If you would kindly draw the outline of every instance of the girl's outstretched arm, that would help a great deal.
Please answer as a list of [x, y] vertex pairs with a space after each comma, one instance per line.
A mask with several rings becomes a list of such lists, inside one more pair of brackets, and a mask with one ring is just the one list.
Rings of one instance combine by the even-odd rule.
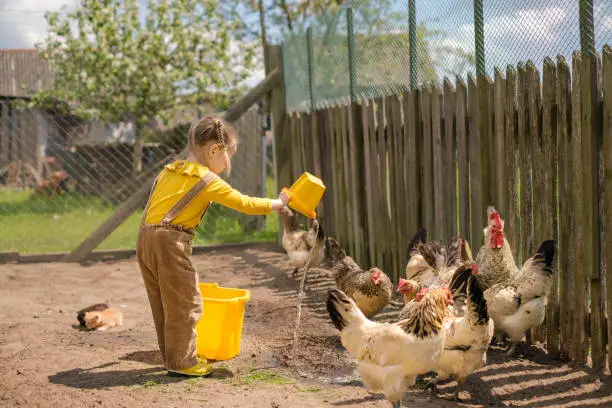
[[228, 183], [221, 179], [217, 179], [206, 188], [206, 193], [210, 199], [212, 201], [232, 209], [246, 214], [255, 215], [264, 215], [268, 214], [273, 210], [279, 210], [283, 208], [287, 205], [289, 198], [285, 193], [281, 193], [277, 199], [260, 198], [248, 196], [231, 187]]

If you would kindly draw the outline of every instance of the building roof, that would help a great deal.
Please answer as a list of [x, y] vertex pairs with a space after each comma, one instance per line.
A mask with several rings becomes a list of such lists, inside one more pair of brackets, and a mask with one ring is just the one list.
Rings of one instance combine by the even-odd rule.
[[47, 62], [39, 55], [35, 49], [0, 49], [0, 97], [8, 97], [27, 98], [40, 91], [48, 89], [52, 86], [53, 74]]

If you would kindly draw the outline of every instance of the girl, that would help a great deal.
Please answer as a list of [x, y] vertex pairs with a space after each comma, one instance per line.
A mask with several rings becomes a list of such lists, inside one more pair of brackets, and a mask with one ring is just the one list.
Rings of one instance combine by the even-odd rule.
[[223, 120], [210, 117], [205, 117], [191, 127], [188, 134], [189, 150], [187, 161], [179, 160], [167, 165], [159, 175], [153, 186], [142, 220], [137, 240], [137, 257], [150, 303], [159, 346], [165, 366], [170, 374], [189, 376], [207, 376], [213, 368], [203, 359], [198, 358], [196, 351], [197, 337], [195, 327], [201, 316], [202, 302], [198, 284], [198, 277], [190, 259], [194, 232], [212, 201], [247, 214], [258, 215], [269, 214], [272, 209], [283, 213], [289, 200], [287, 194], [281, 193], [277, 199], [255, 198], [243, 195], [217, 176], [224, 170], [229, 174], [231, 167], [230, 161], [237, 148], [237, 136], [233, 128]]

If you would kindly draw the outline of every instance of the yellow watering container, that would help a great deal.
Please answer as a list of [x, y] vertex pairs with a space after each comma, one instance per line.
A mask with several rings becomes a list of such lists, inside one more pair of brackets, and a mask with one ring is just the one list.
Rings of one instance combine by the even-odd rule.
[[197, 337], [197, 352], [199, 356], [212, 360], [228, 360], [239, 354], [240, 350], [244, 315], [246, 302], [250, 300], [250, 292], [247, 290], [219, 287], [217, 283], [199, 283], [203, 304], [203, 311], [202, 316], [196, 326]]
[[316, 214], [315, 210], [321, 199], [326, 188], [321, 180], [308, 172], [304, 172], [289, 189], [285, 188], [281, 189], [290, 197], [289, 207], [312, 219], [316, 219]]

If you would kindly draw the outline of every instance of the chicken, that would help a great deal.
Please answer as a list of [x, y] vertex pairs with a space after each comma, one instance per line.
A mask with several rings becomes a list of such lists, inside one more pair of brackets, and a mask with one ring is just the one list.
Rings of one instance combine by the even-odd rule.
[[342, 291], [352, 298], [366, 317], [371, 318], [389, 304], [393, 294], [393, 286], [389, 277], [382, 271], [375, 267], [364, 272], [351, 257], [347, 256], [345, 252], [338, 242], [329, 236], [328, 240], [328, 254], [332, 272], [338, 289]]
[[315, 267], [320, 265], [324, 258], [325, 254], [324, 244], [325, 240], [325, 235], [321, 224], [318, 228], [318, 232], [315, 232], [314, 225], [307, 231], [300, 229], [293, 214], [289, 209], [285, 213], [281, 215], [283, 226], [282, 248], [288, 253], [291, 263], [294, 268], [293, 273], [294, 278], [297, 274], [299, 269], [305, 267], [312, 248], [316, 245], [317, 247], [312, 253], [310, 261], [310, 267]]
[[490, 288], [495, 284], [508, 282], [516, 274], [517, 269], [510, 245], [504, 236], [504, 222], [494, 207], [489, 207], [487, 211], [489, 220], [488, 225], [484, 230], [484, 240], [485, 244], [481, 247], [477, 255], [476, 262], [479, 266], [479, 272], [478, 276], [484, 291]]
[[477, 265], [468, 263], [458, 269], [449, 288], [453, 296], [454, 304], [448, 308], [445, 323], [446, 335], [444, 348], [436, 370], [437, 376], [432, 382], [432, 387], [436, 390], [437, 381], [451, 378], [457, 381], [457, 387], [454, 394], [455, 400], [459, 400], [459, 393], [466, 379], [471, 373], [485, 365], [487, 350], [494, 333], [494, 322], [489, 316], [486, 302], [480, 282], [475, 276], [477, 272]]
[[327, 309], [333, 324], [340, 332], [341, 342], [351, 356], [357, 360], [360, 377], [372, 392], [383, 392], [386, 398], [396, 407], [401, 407], [401, 399], [406, 387], [414, 385], [417, 376], [431, 371], [436, 368], [444, 345], [444, 335], [443, 324], [447, 306], [453, 302], [449, 290], [439, 289], [431, 291], [424, 289], [417, 294], [415, 310], [409, 317], [396, 323], [378, 323], [367, 319], [351, 298], [341, 291], [333, 290], [328, 293]]
[[403, 295], [404, 306], [403, 307], [399, 314], [399, 320], [405, 319], [410, 316], [416, 303], [415, 299], [417, 293], [419, 293], [422, 288], [420, 284], [413, 280], [407, 280], [400, 278], [398, 286], [397, 291]]
[[499, 341], [504, 333], [508, 335], [510, 342], [507, 352], [508, 356], [514, 354], [517, 342], [521, 340], [526, 330], [536, 328], [544, 322], [547, 302], [553, 283], [553, 263], [556, 247], [555, 240], [547, 240], [542, 243], [533, 257], [527, 260], [519, 272], [509, 282], [495, 284], [484, 292], [488, 307], [489, 313], [495, 323], [495, 337]]
[[427, 237], [426, 232], [423, 228], [420, 228], [415, 236], [411, 241], [409, 245], [409, 260], [407, 264], [405, 273], [407, 281], [415, 281], [424, 287], [440, 287], [448, 284], [458, 266], [463, 262], [464, 258], [471, 257], [471, 253], [466, 241], [459, 235], [452, 240], [448, 246], [437, 242], [426, 242]]

